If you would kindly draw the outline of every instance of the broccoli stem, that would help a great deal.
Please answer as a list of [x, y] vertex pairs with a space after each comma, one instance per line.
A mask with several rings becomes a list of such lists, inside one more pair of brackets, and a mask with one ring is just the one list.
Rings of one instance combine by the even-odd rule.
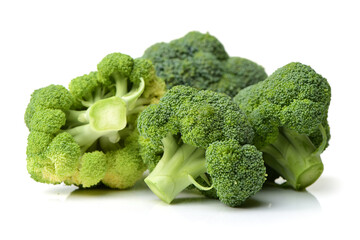
[[121, 75], [121, 74], [117, 73], [113, 73], [112, 76], [115, 81], [116, 94], [114, 95], [117, 97], [121, 97], [125, 102], [129, 111], [138, 106], [137, 101], [145, 90], [145, 82], [143, 78], [139, 78], [139, 84], [133, 84], [131, 89], [132, 90], [128, 91], [128, 78]]
[[71, 135], [73, 136], [74, 140], [78, 143], [80, 147], [82, 152], [86, 152], [88, 148], [89, 148], [100, 138], [104, 139], [105, 137], [107, 145], [111, 144], [116, 145], [116, 143], [120, 140], [120, 136], [118, 131], [115, 130], [111, 131], [98, 131], [94, 129], [93, 128], [90, 124], [86, 124], [84, 125], [83, 125], [72, 128], [65, 130], [63, 130], [63, 132], [67, 132]]
[[115, 81], [115, 84], [116, 92], [115, 96], [120, 97], [124, 96], [128, 91], [128, 78], [121, 75], [120, 73], [116, 72], [117, 73], [113, 73], [112, 76]]
[[141, 97], [140, 99], [139, 97], [133, 105], [131, 109], [128, 109], [127, 115], [137, 114], [141, 112], [147, 108], [151, 103], [152, 102], [148, 99]]
[[145, 82], [142, 77], [140, 80], [139, 85], [133, 84], [132, 88], [129, 92], [122, 96], [122, 99], [126, 102], [128, 111], [129, 110], [131, 110], [136, 107], [137, 104], [136, 103], [144, 91], [145, 89]]
[[159, 198], [167, 203], [169, 203], [182, 191], [188, 186], [192, 184], [197, 177], [206, 172], [205, 159], [205, 150], [201, 148], [198, 148], [188, 144], [182, 143], [179, 144], [177, 140], [171, 134], [162, 140], [164, 148], [164, 154], [155, 168], [144, 181], [149, 187]]
[[73, 127], [85, 124], [89, 122], [89, 120], [87, 116], [87, 111], [85, 110], [68, 110], [64, 113], [66, 113], [67, 126], [69, 126]]
[[120, 148], [120, 145], [118, 143], [114, 143], [110, 138], [106, 136], [103, 136], [99, 138], [99, 144], [103, 152], [105, 152], [105, 153], [110, 151], [114, 151]]
[[[112, 144], [118, 143], [121, 137], [119, 131], [127, 127], [126, 103], [119, 97], [112, 97], [110, 98], [102, 99], [93, 104], [87, 111], [69, 111], [68, 115], [74, 122], [66, 126], [69, 127], [65, 131], [72, 135], [77, 143], [80, 145], [82, 151], [84, 152], [89, 148], [100, 138], [102, 138], [101, 143], [108, 149], [112, 149], [111, 143]], [[81, 122], [80, 120], [83, 120], [84, 116], [86, 121]]]
[[132, 109], [127, 112], [128, 115], [138, 114], [139, 113], [146, 109], [147, 106], [139, 106], [137, 107]]
[[297, 132], [284, 127], [280, 129], [278, 139], [271, 144], [267, 145], [261, 149], [265, 163], [280, 174], [284, 178], [286, 179], [286, 185], [289, 185], [297, 190], [302, 190], [313, 183], [319, 178], [323, 171], [323, 164], [320, 155], [326, 145], [326, 134], [324, 128], [321, 126], [319, 127], [323, 137], [323, 141], [319, 148], [317, 149], [306, 135], [297, 133]]
[[78, 143], [81, 148], [82, 152], [84, 152], [99, 138], [104, 135], [104, 133], [93, 130], [93, 128], [89, 125], [91, 124], [87, 124], [65, 130], [65, 132], [67, 132], [73, 136], [75, 141]]
[[90, 94], [86, 97], [80, 101], [83, 106], [89, 108], [95, 103], [100, 100], [108, 97], [112, 95], [107, 96], [105, 88], [98, 88], [91, 94]]
[[149, 105], [151, 102], [149, 98], [148, 98], [140, 97], [142, 98], [138, 98], [136, 102], [135, 107], [141, 107], [145, 105]]
[[94, 103], [102, 99], [103, 99], [104, 93], [104, 92], [103, 88], [97, 88], [93, 97], [93, 101], [92, 102]]

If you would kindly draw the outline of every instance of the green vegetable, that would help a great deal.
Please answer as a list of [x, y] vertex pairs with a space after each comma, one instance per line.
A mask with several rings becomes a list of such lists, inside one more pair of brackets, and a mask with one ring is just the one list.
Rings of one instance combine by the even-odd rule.
[[219, 92], [225, 93], [232, 97], [236, 95], [239, 91], [247, 86], [254, 84], [265, 79], [267, 75], [262, 67], [251, 61], [244, 58], [236, 57], [229, 57], [222, 44], [213, 36], [208, 33], [204, 34], [197, 32], [190, 32], [183, 37], [172, 41], [168, 43], [161, 42], [153, 45], [146, 50], [143, 57], [149, 59], [154, 63], [157, 75], [165, 80], [168, 89], [178, 85], [185, 85], [205, 90], [207, 89]]
[[327, 80], [315, 72], [311, 67], [298, 63], [290, 63], [276, 71], [264, 81], [248, 87], [240, 91], [234, 100], [248, 116], [255, 131], [254, 143], [263, 153], [264, 160], [267, 165], [281, 176], [287, 180], [286, 184], [297, 190], [301, 190], [312, 184], [319, 178], [323, 171], [323, 164], [319, 155], [327, 148], [330, 137], [330, 131], [327, 118], [331, 95], [331, 90]]
[[158, 104], [151, 105], [140, 114], [138, 121], [138, 128], [140, 133], [141, 155], [151, 171], [145, 182], [156, 195], [165, 202], [170, 203], [179, 193], [192, 184], [203, 191], [211, 191], [213, 186], [217, 191], [216, 196], [224, 203], [230, 206], [239, 206], [248, 198], [260, 190], [265, 178], [265, 169], [261, 154], [254, 146], [248, 144], [252, 142], [254, 133], [244, 113], [232, 101], [230, 97], [207, 90], [201, 91], [185, 86], [175, 86], [167, 92]]
[[211, 178], [220, 200], [224, 203], [230, 206], [240, 206], [248, 197], [253, 195], [261, 189], [264, 182], [266, 169], [262, 157], [262, 153], [258, 151], [256, 147], [248, 144], [240, 146], [239, 143], [233, 140], [211, 143], [206, 152], [206, 160], [207, 170]]
[[84, 187], [89, 187], [102, 183], [112, 188], [127, 188], [132, 186], [142, 175], [146, 168], [140, 157], [136, 121], [138, 114], [146, 108], [149, 104], [158, 102], [165, 90], [164, 82], [156, 77], [154, 68], [150, 61], [143, 59], [133, 59], [129, 56], [119, 53], [113, 53], [106, 56], [98, 65], [98, 71], [73, 79], [69, 85], [69, 91], [61, 85], [52, 85], [34, 91], [32, 95], [25, 114], [25, 122], [30, 131], [27, 149], [27, 169], [33, 179], [40, 182], [56, 184], [63, 182], [67, 184], [73, 184]]

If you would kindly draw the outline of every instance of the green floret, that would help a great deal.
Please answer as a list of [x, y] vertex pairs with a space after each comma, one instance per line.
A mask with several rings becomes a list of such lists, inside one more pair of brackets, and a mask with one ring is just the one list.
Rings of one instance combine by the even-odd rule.
[[[253, 131], [244, 113], [234, 104], [229, 96], [209, 91], [200, 91], [190, 87], [182, 86], [176, 86], [169, 90], [160, 101], [159, 104], [152, 105], [143, 111], [140, 115], [138, 121], [138, 127], [140, 134], [141, 155], [151, 172], [145, 181], [152, 191], [162, 200], [169, 203], [181, 192], [189, 186], [193, 184], [203, 191], [209, 191], [213, 187], [209, 186], [211, 180], [207, 175], [208, 170], [206, 166], [206, 149], [214, 142], [230, 139], [239, 144], [251, 143], [253, 136]], [[203, 179], [208, 186], [202, 186], [200, 183]], [[200, 178], [199, 182], [196, 179]]]
[[28, 143], [26, 151], [27, 159], [27, 169], [32, 178], [39, 182], [48, 182], [50, 181], [43, 177], [43, 171], [47, 166], [52, 165], [51, 161], [46, 157], [45, 158], [45, 153], [47, 148], [50, 144], [54, 137], [54, 135], [45, 132], [31, 131], [28, 137]]
[[91, 72], [91, 73], [72, 79], [69, 85], [69, 90], [74, 98], [74, 100], [78, 101], [78, 105], [82, 105], [82, 107], [89, 107], [97, 101], [103, 98], [106, 98], [106, 94], [113, 95], [112, 91], [106, 85], [102, 85], [98, 80], [98, 72]]
[[263, 67], [259, 65], [254, 62], [244, 58], [236, 57], [230, 57], [226, 62], [224, 66], [224, 73], [220, 81], [210, 87], [210, 89], [216, 91], [225, 93], [232, 97], [236, 95], [240, 90], [246, 88], [246, 87], [257, 83], [267, 78], [267, 75]]
[[[97, 151], [92, 151], [94, 152], [89, 152], [84, 154], [81, 159], [80, 161], [80, 165], [81, 167], [78, 171], [77, 178], [78, 176], [78, 185], [81, 185], [80, 184], [85, 188], [93, 186], [99, 183], [105, 176], [107, 168], [106, 167], [107, 161], [106, 156], [103, 152]], [[72, 181], [76, 181], [76, 176], [74, 180]]]
[[90, 187], [102, 183], [114, 188], [128, 188], [135, 184], [145, 170], [144, 165], [140, 157], [136, 121], [139, 113], [152, 103], [157, 103], [165, 91], [165, 86], [163, 81], [156, 77], [154, 68], [149, 60], [141, 59], [133, 59], [127, 55], [119, 53], [113, 53], [106, 56], [98, 65], [98, 71], [75, 78], [69, 83], [69, 92], [65, 87], [58, 85], [52, 85], [34, 91], [25, 113], [25, 122], [30, 131], [28, 139], [27, 156], [28, 170], [30, 174], [36, 181], [55, 184], [63, 182], [67, 184], [73, 184], [84, 187]]
[[126, 138], [125, 142], [126, 148], [121, 148], [117, 150], [108, 152], [106, 156], [107, 156], [107, 169], [109, 169], [103, 179], [102, 182], [109, 187], [114, 188], [125, 189], [131, 187], [141, 178], [143, 173], [146, 169], [146, 166], [143, 162], [140, 155], [140, 146], [138, 142], [138, 134], [135, 130], [130, 136]]
[[303, 189], [315, 182], [321, 176], [323, 169], [323, 164], [319, 155], [327, 148], [330, 137], [329, 126], [327, 120], [328, 111], [331, 95], [331, 90], [327, 80], [315, 72], [311, 67], [298, 63], [290, 63], [276, 71], [264, 81], [241, 90], [233, 100], [239, 104], [240, 108], [246, 112], [252, 124], [256, 134], [255, 135], [254, 143], [263, 153], [265, 163], [274, 170], [281, 176], [287, 180], [286, 184], [297, 190]]
[[266, 73], [262, 67], [251, 61], [243, 58], [233, 57], [229, 57], [220, 41], [208, 33], [204, 34], [194, 31], [187, 34], [183, 37], [172, 41], [168, 43], [157, 43], [147, 49], [144, 53], [143, 57], [150, 60], [154, 63], [157, 75], [165, 80], [168, 89], [178, 85], [185, 85], [205, 90], [207, 89], [227, 94], [233, 97], [240, 89], [263, 80], [267, 77]]
[[266, 169], [262, 157], [262, 153], [256, 149], [256, 147], [248, 144], [241, 146], [233, 140], [222, 142], [215, 142], [208, 147], [206, 151], [206, 164], [208, 173], [211, 177], [214, 188], [217, 190], [217, 195], [222, 202], [230, 206], [235, 207], [239, 206], [247, 199], [261, 189], [266, 178]]
[[25, 122], [27, 127], [30, 128], [30, 124], [34, 113], [40, 110], [45, 109], [58, 109], [64, 111], [68, 110], [71, 106], [73, 102], [72, 101], [72, 97], [66, 88], [60, 85], [50, 85], [46, 89], [41, 89], [35, 90], [31, 96], [30, 102], [27, 107], [25, 114]]
[[29, 126], [33, 131], [37, 131], [54, 134], [58, 132], [60, 128], [64, 125], [66, 121], [66, 117], [64, 112], [58, 109], [44, 109], [42, 110], [36, 111], [33, 115], [31, 120]]
[[81, 151], [79, 146], [72, 136], [68, 133], [64, 132], [65, 133], [58, 134], [52, 141], [49, 145], [46, 151], [45, 155], [52, 163], [54, 167], [54, 174], [60, 178], [64, 177], [68, 177], [74, 174], [76, 170], [76, 167], [81, 156]]

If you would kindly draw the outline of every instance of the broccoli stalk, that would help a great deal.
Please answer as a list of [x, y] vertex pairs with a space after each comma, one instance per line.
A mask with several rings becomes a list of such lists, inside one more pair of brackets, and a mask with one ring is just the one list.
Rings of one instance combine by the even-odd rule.
[[136, 102], [143, 92], [145, 87], [144, 81], [141, 77], [139, 86], [134, 85], [131, 91], [127, 92], [127, 83], [128, 79], [125, 77], [120, 77], [118, 73], [112, 75], [115, 80], [116, 92], [115, 96], [103, 99], [98, 95], [96, 90], [96, 96], [93, 98], [95, 102], [89, 105], [89, 108], [85, 111], [68, 110], [71, 111], [66, 115], [70, 118], [67, 119], [69, 125], [75, 125], [76, 127], [65, 130], [67, 132], [71, 134], [80, 146], [83, 152], [93, 145], [96, 140], [100, 138], [108, 138], [108, 141], [112, 143], [116, 143], [121, 139], [119, 131], [124, 129], [127, 125], [127, 114], [134, 114], [133, 109], [137, 107]]
[[263, 157], [265, 162], [288, 181], [284, 185], [292, 186], [297, 190], [301, 190], [315, 182], [319, 178], [323, 171], [324, 167], [320, 155], [325, 149], [327, 141], [327, 137], [324, 129], [321, 124], [319, 128], [323, 136], [323, 140], [320, 146], [316, 148], [308, 136], [289, 129], [285, 127], [280, 128], [278, 137], [275, 142], [267, 145], [260, 149], [264, 153]]
[[181, 192], [187, 187], [192, 184], [197, 177], [206, 172], [205, 161], [205, 150], [182, 142], [178, 140], [172, 135], [169, 135], [162, 140], [164, 151], [163, 155], [156, 167], [145, 180], [146, 183], [153, 192], [161, 199], [167, 203], [169, 203]]

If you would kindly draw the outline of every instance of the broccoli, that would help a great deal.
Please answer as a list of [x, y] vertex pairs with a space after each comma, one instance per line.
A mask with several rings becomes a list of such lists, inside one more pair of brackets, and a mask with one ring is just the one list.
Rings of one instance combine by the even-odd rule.
[[143, 57], [150, 60], [154, 63], [157, 75], [165, 80], [168, 89], [178, 85], [182, 85], [191, 86], [199, 89], [206, 90], [206, 89], [227, 94], [232, 97], [236, 95], [239, 91], [247, 86], [254, 84], [265, 79], [267, 75], [262, 67], [255, 63], [247, 59], [238, 57], [229, 57], [222, 44], [213, 36], [208, 33], [204, 34], [194, 31], [187, 34], [183, 37], [172, 41], [168, 43], [161, 42], [153, 45], [144, 51]]
[[265, 175], [266, 169], [262, 157], [262, 153], [258, 151], [255, 146], [247, 144], [240, 146], [239, 143], [234, 140], [228, 140], [230, 141], [216, 142], [212, 143], [207, 149], [206, 154], [206, 162], [207, 170], [211, 178], [214, 187], [221, 202], [233, 207], [238, 206], [245, 200], [260, 190], [265, 180]]
[[175, 86], [164, 95], [158, 104], [151, 105], [140, 114], [138, 120], [138, 127], [140, 134], [141, 155], [151, 172], [145, 179], [146, 184], [162, 200], [169, 203], [182, 191], [192, 184], [201, 190], [205, 192], [213, 188], [217, 190], [216, 195], [222, 202], [230, 206], [238, 206], [255, 193], [260, 190], [265, 179], [266, 172], [261, 153], [251, 144], [254, 134], [252, 128], [246, 116], [232, 100], [229, 96], [208, 90], [199, 90], [186, 86]]
[[27, 169], [33, 179], [39, 182], [57, 184], [62, 182], [83, 187], [88, 187], [103, 184], [109, 187], [122, 189], [132, 187], [146, 169], [140, 155], [139, 136], [136, 122], [138, 114], [152, 103], [157, 103], [165, 91], [164, 82], [156, 77], [154, 68], [149, 60], [141, 59], [133, 59], [127, 55], [119, 53], [112, 53], [103, 58], [97, 67], [97, 71], [73, 79], [69, 85], [69, 90], [60, 85], [51, 85], [34, 91], [25, 113], [25, 122], [30, 132], [28, 137], [27, 156]]
[[264, 161], [268, 167], [276, 172], [286, 180], [286, 185], [298, 190], [302, 190], [313, 183], [319, 178], [323, 171], [323, 165], [320, 155], [327, 147], [330, 136], [330, 131], [327, 118], [331, 95], [331, 90], [327, 80], [317, 73], [309, 66], [295, 62], [286, 65], [276, 71], [265, 80], [242, 90], [237, 94], [234, 100], [248, 116], [255, 132], [254, 145], [263, 152]]

